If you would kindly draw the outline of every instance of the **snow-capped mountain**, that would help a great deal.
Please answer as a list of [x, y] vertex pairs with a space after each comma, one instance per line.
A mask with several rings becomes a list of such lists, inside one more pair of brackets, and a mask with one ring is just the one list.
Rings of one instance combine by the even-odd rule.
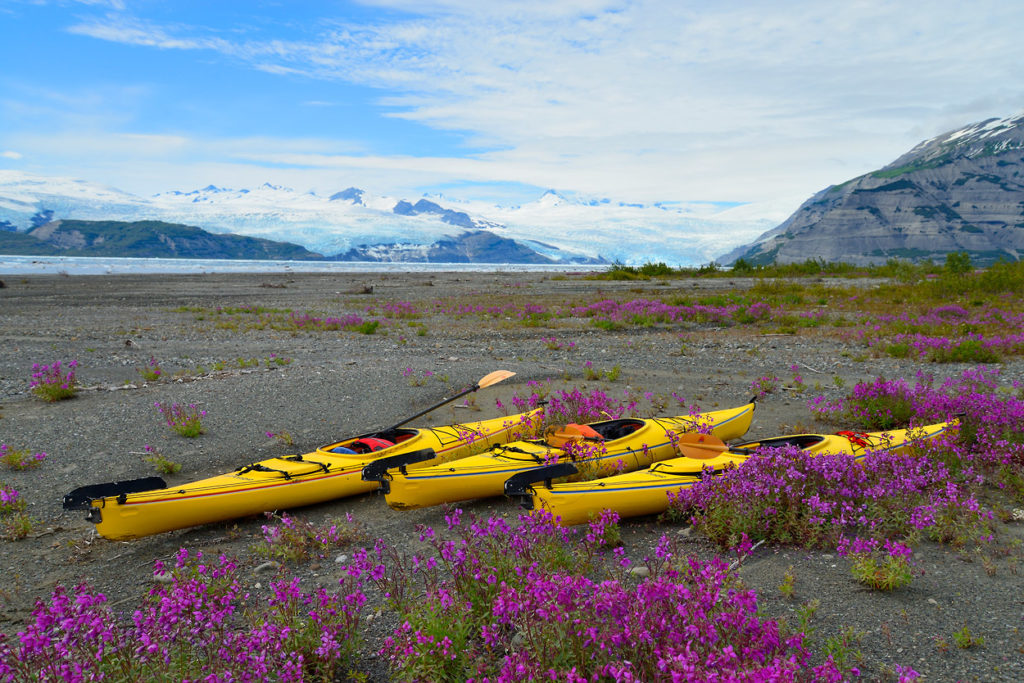
[[192, 225], [214, 233], [230, 233], [294, 243], [327, 256], [356, 252], [371, 253], [379, 246], [397, 254], [482, 231], [519, 243], [557, 262], [600, 260], [639, 264], [648, 261], [662, 261], [672, 265], [693, 265], [710, 262], [714, 256], [753, 239], [787, 215], [786, 209], [756, 218], [695, 206], [627, 204], [610, 200], [577, 199], [549, 191], [531, 203], [510, 207], [431, 196], [413, 200], [375, 195], [354, 187], [323, 194], [299, 191], [267, 183], [251, 189], [230, 189], [212, 185], [196, 190], [163, 192], [148, 198], [80, 180], [35, 176], [13, 171], [0, 171], [0, 229], [23, 231], [56, 219], [132, 221], [153, 220]]
[[1008, 118], [983, 120], [924, 141], [889, 164], [877, 170], [824, 189], [807, 200], [790, 218], [752, 243], [721, 257], [726, 264], [741, 258], [753, 263], [800, 262], [810, 258], [864, 264], [881, 264], [889, 259], [942, 260], [951, 252], [966, 252], [975, 264], [987, 265], [999, 259], [1020, 260], [1024, 253], [1024, 112]]

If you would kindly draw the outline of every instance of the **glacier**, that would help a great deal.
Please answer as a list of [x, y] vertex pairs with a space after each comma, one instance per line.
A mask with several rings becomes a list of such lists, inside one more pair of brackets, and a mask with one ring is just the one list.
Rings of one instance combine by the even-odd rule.
[[210, 186], [189, 191], [172, 190], [145, 197], [83, 180], [27, 174], [19, 171], [0, 170], [0, 229], [27, 230], [46, 221], [64, 219], [133, 221], [154, 220], [192, 225], [214, 233], [231, 233], [294, 243], [330, 257], [358, 247], [400, 244], [411, 251], [472, 230], [484, 230], [522, 243], [554, 261], [567, 263], [596, 258], [629, 264], [664, 262], [675, 267], [706, 264], [733, 248], [748, 243], [786, 218], [798, 202], [762, 207], [742, 206], [720, 210], [708, 204], [633, 204], [608, 200], [578, 199], [550, 190], [534, 201], [511, 207], [426, 195], [414, 201], [372, 193], [353, 187], [323, 195], [267, 183], [247, 190]]

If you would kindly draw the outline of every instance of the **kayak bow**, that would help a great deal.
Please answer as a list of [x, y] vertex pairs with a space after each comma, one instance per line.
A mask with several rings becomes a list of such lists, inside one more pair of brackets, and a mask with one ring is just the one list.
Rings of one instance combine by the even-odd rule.
[[395, 428], [354, 437], [318, 448], [313, 453], [275, 457], [240, 467], [232, 472], [169, 488], [157, 477], [81, 487], [65, 496], [64, 509], [87, 509], [87, 519], [96, 524], [97, 533], [108, 539], [123, 540], [271, 511], [313, 504], [375, 490], [378, 483], [362, 481], [362, 469], [376, 460], [396, 454], [420, 453], [420, 467], [467, 456], [534, 432], [543, 410], [539, 408], [530, 412], [471, 423], [419, 429]]

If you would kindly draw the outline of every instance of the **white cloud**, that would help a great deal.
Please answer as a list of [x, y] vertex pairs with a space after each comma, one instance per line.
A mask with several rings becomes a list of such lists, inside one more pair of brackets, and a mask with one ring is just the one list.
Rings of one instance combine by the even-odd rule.
[[244, 34], [233, 40], [211, 27], [160, 25], [119, 12], [76, 24], [74, 34], [166, 50], [213, 50], [269, 73], [350, 82], [379, 89], [389, 115], [464, 134], [477, 152], [469, 159], [385, 157], [332, 140], [318, 152], [303, 141], [274, 140], [242, 151], [242, 140], [215, 142], [212, 147], [238, 163], [284, 165], [292, 172], [332, 169], [371, 173], [389, 171], [404, 179], [508, 181], [651, 200], [763, 200], [783, 195], [800, 197], [888, 162], [920, 140], [975, 120], [1014, 113], [1021, 108], [1024, 4], [982, 0], [966, 7], [956, 0], [827, 2], [804, 0], [784, 4], [755, 0], [539, 1], [481, 3], [477, 0], [366, 0], [366, 4], [407, 13], [403, 17], [356, 24], [325, 17], [303, 39], [283, 40]]
[[102, 20], [80, 23], [67, 28], [70, 33], [123, 44], [170, 49], [190, 50], [195, 49], [211, 49], [229, 53], [234, 51], [232, 44], [224, 40], [213, 38], [174, 37], [171, 33], [171, 29], [158, 27], [145, 22], [118, 14], [111, 14]]
[[23, 158], [22, 154], [16, 151], [10, 150], [5, 150], [2, 152], [0, 152], [0, 157], [13, 160], [19, 160]]

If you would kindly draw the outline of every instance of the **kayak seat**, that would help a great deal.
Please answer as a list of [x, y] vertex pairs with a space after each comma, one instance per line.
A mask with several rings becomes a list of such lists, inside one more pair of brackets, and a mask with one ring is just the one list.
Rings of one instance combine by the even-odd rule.
[[640, 429], [644, 425], [644, 421], [633, 419], [619, 419], [606, 422], [596, 423], [589, 426], [594, 430], [599, 433], [602, 438], [609, 441], [619, 439], [629, 435]]
[[602, 435], [590, 426], [585, 424], [570, 423], [566, 425], [566, 429], [571, 432], [575, 432], [582, 436], [584, 439], [601, 440], [604, 438]]
[[394, 446], [394, 442], [384, 439], [373, 437], [364, 437], [347, 445], [357, 453], [361, 454], [375, 452]]

